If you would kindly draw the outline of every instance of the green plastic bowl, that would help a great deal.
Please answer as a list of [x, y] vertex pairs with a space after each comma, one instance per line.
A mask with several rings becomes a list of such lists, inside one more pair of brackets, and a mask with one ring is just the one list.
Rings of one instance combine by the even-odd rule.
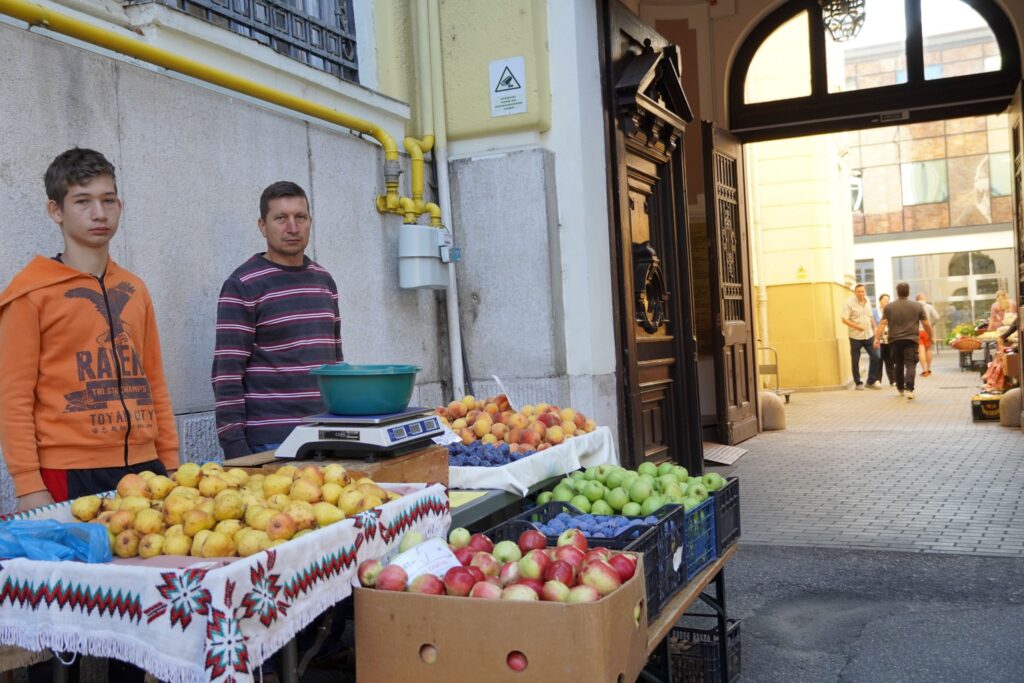
[[354, 365], [346, 363], [324, 365], [311, 371], [317, 377], [320, 391], [328, 412], [339, 415], [361, 416], [395, 413], [405, 410], [410, 402], [415, 383], [415, 377], [420, 368], [413, 365], [382, 364], [378, 365]]

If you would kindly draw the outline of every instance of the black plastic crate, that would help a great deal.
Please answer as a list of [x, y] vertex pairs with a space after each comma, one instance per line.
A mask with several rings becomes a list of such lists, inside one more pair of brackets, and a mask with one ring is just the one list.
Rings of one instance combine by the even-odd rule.
[[715, 518], [717, 542], [717, 552], [719, 556], [741, 536], [740, 492], [739, 481], [737, 477], [729, 477], [726, 484], [721, 490], [713, 492], [715, 503]]
[[[664, 505], [652, 514], [660, 519], [658, 524], [650, 526], [636, 538], [631, 538], [632, 534], [625, 532], [614, 538], [587, 537], [588, 544], [594, 547], [605, 547], [615, 550], [627, 550], [643, 556], [648, 621], [652, 621], [658, 614], [663, 606], [686, 581], [685, 567], [673, 568], [673, 559], [676, 549], [684, 543], [684, 509], [677, 505]], [[585, 514], [568, 503], [551, 501], [512, 518], [486, 532], [487, 536], [496, 543], [505, 540], [517, 541], [520, 534], [529, 529], [535, 529], [534, 522], [548, 522], [562, 512], [577, 515]], [[549, 543], [555, 544], [557, 537], [547, 536]]]
[[685, 512], [684, 521], [684, 546], [681, 561], [673, 553], [672, 562], [673, 567], [685, 566], [685, 581], [688, 581], [718, 557], [715, 510], [715, 498], [711, 496], [697, 506]]
[[[647, 670], [656, 675], [660, 672], [670, 674], [668, 680], [674, 683], [724, 683], [720, 666], [717, 626], [706, 629], [675, 626], [667, 636], [670, 662], [667, 669], [662, 661], [663, 652], [661, 648], [656, 649], [648, 661]], [[728, 683], [738, 680], [741, 672], [740, 620], [727, 619], [727, 656], [729, 664], [729, 672]]]

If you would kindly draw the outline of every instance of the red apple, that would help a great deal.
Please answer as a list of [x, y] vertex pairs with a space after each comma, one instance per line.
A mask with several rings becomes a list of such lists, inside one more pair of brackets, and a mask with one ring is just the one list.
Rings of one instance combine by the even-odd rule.
[[478, 533], [471, 536], [468, 547], [472, 549], [475, 552], [484, 552], [491, 553], [494, 548], [493, 542], [485, 535], [481, 533]]
[[383, 568], [378, 576], [375, 584], [375, 588], [380, 590], [395, 591], [405, 591], [408, 583], [408, 576], [405, 570], [400, 566], [395, 564], [391, 564]]
[[489, 583], [499, 587], [504, 587], [499, 578], [495, 576], [490, 576], [485, 579], [485, 583]]
[[528, 661], [525, 655], [519, 651], [512, 651], [507, 656], [507, 664], [512, 671], [520, 672], [525, 670], [528, 665]]
[[540, 579], [522, 578], [511, 585], [523, 585], [528, 587], [535, 591], [539, 596], [543, 588], [543, 581]]
[[383, 569], [383, 565], [376, 558], [362, 562], [357, 571], [357, 576], [362, 586], [370, 588], [374, 587], [379, 575]]
[[503, 594], [503, 589], [499, 586], [493, 584], [487, 581], [483, 581], [475, 584], [469, 593], [469, 597], [473, 598], [496, 599], [501, 599]]
[[567, 562], [572, 565], [576, 573], [581, 570], [585, 559], [585, 553], [574, 545], [567, 545], [565, 546], [560, 546], [555, 549], [555, 559]]
[[630, 579], [636, 571], [637, 563], [632, 556], [620, 553], [612, 556], [608, 562], [617, 572], [623, 584]]
[[454, 553], [456, 558], [462, 566], [467, 566], [470, 564], [475, 552], [470, 547], [463, 547], [455, 550]]
[[550, 559], [544, 551], [535, 549], [528, 552], [519, 562], [519, 567], [521, 575], [526, 578], [532, 578], [539, 579], [543, 577], [545, 571], [551, 562]]
[[568, 600], [570, 593], [570, 589], [564, 582], [553, 580], [549, 580], [543, 586], [540, 597], [543, 601], [564, 602]]
[[570, 589], [567, 602], [572, 603], [594, 602], [600, 599], [601, 595], [597, 590], [590, 586], [581, 584]]
[[506, 586], [514, 583], [521, 578], [521, 573], [517, 562], [510, 562], [503, 565], [499, 573], [499, 578], [502, 585]]
[[607, 548], [600, 547], [596, 548], [593, 548], [587, 551], [585, 557], [585, 562], [589, 563], [591, 561], [596, 560], [607, 561], [611, 556], [611, 552]]
[[571, 545], [576, 547], [585, 553], [588, 549], [588, 543], [586, 538], [582, 532], [578, 529], [568, 529], [560, 534], [557, 540], [557, 546]]
[[444, 584], [448, 595], [457, 596], [467, 596], [477, 581], [471, 572], [466, 567], [456, 567], [448, 570], [445, 575], [444, 580]]
[[621, 586], [621, 580], [616, 570], [610, 565], [603, 561], [598, 560], [591, 563], [584, 568], [580, 576], [580, 583], [594, 588], [603, 596], [607, 595]]
[[470, 572], [470, 573], [476, 581], [483, 581], [487, 578], [484, 574], [481, 568], [472, 565], [465, 568]]
[[505, 540], [496, 544], [492, 554], [500, 563], [504, 563], [518, 561], [526, 551], [522, 551], [515, 541]]
[[524, 555], [531, 550], [538, 549], [545, 549], [547, 545], [547, 540], [544, 534], [537, 530], [532, 529], [524, 532], [518, 538], [517, 544]]
[[535, 601], [539, 600], [539, 593], [528, 586], [523, 584], [514, 584], [507, 587], [502, 590], [501, 599], [505, 600], [522, 601]]
[[560, 560], [556, 560], [547, 567], [543, 577], [545, 581], [557, 581], [569, 586], [573, 585], [576, 573], [573, 567], [567, 562]]
[[415, 578], [409, 586], [409, 592], [436, 595], [443, 595], [447, 592], [444, 582], [436, 576], [431, 574], [421, 574]]
[[501, 569], [501, 565], [497, 559], [489, 553], [485, 552], [476, 552], [471, 561], [470, 566], [479, 568], [482, 572], [485, 578], [489, 576], [497, 576]]

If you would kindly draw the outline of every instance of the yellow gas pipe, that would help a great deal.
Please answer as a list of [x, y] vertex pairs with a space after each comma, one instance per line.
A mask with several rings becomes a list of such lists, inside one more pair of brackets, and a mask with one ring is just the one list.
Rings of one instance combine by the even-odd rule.
[[[22, 0], [0, 0], [0, 12], [25, 22], [31, 26], [39, 26], [191, 77], [369, 135], [379, 142], [384, 149], [385, 157], [384, 167], [386, 194], [378, 198], [378, 207], [385, 211], [400, 213], [400, 198], [398, 190], [400, 170], [398, 149], [394, 139], [378, 125], [362, 119], [264, 85], [260, 83], [173, 53], [169, 51]], [[420, 191], [422, 194], [422, 154], [420, 154]]]

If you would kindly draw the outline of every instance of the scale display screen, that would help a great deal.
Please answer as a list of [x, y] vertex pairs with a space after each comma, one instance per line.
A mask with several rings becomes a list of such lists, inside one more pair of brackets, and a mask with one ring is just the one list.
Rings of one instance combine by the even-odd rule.
[[397, 443], [401, 441], [419, 437], [428, 433], [437, 431], [439, 428], [439, 423], [436, 417], [432, 417], [423, 420], [415, 421], [388, 428], [387, 432], [390, 443]]
[[330, 440], [351, 441], [358, 441], [360, 438], [360, 431], [332, 429], [321, 429], [319, 432], [319, 439], [322, 441]]

